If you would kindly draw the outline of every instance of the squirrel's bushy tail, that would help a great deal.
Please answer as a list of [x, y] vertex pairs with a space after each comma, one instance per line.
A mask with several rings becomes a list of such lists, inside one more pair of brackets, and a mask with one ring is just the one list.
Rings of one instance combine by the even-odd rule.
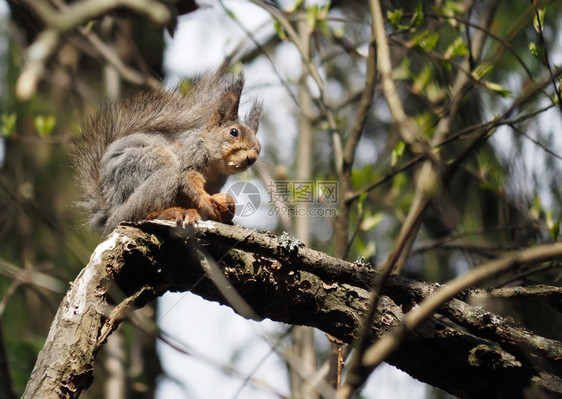
[[179, 90], [154, 89], [142, 91], [135, 95], [124, 100], [105, 103], [81, 126], [81, 135], [75, 142], [72, 158], [83, 193], [83, 198], [80, 204], [89, 215], [90, 226], [102, 231], [109, 215], [109, 205], [104, 196], [100, 174], [101, 160], [108, 146], [117, 139], [137, 132], [165, 134], [172, 135], [190, 130], [200, 130], [209, 124], [222, 97], [232, 90], [241, 92], [244, 82], [243, 75], [237, 76], [222, 70], [201, 75], [182, 95]]

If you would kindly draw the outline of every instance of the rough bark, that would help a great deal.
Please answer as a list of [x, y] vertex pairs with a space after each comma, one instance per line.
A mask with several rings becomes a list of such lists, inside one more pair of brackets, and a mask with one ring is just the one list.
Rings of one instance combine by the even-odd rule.
[[[44, 347], [38, 357], [23, 398], [75, 398], [92, 383], [96, 353], [119, 323], [134, 308], [141, 307], [168, 291], [190, 291], [207, 299], [231, 306], [242, 315], [256, 319], [266, 318], [291, 324], [316, 327], [345, 342], [352, 343], [360, 330], [360, 324], [369, 299], [368, 290], [377, 272], [368, 265], [348, 263], [306, 247], [295, 239], [212, 222], [200, 222], [186, 229], [178, 229], [165, 222], [146, 222], [139, 225], [120, 225], [93, 253], [89, 263], [72, 284], [56, 315]], [[443, 305], [442, 310], [406, 336], [402, 346], [386, 360], [420, 380], [439, 387], [460, 397], [521, 397], [534, 390], [551, 396], [562, 394], [562, 343], [538, 336], [499, 316], [464, 302], [470, 292]], [[384, 289], [371, 332], [373, 340], [400, 324], [404, 314], [424, 298], [439, 289], [438, 285], [391, 276]], [[213, 276], [220, 269], [229, 283], [225, 284]]]

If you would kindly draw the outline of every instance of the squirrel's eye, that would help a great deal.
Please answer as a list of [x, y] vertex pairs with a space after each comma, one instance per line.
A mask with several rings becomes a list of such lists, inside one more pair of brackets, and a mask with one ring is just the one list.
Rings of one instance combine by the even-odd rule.
[[234, 128], [233, 127], [230, 131], [230, 135], [234, 137], [238, 137], [239, 133], [238, 129]]

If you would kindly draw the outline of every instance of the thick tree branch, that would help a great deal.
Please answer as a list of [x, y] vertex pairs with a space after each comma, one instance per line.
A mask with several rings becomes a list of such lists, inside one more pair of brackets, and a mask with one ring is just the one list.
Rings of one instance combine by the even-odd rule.
[[[343, 261], [306, 247], [297, 240], [285, 235], [280, 237], [239, 227], [210, 222], [201, 222], [181, 230], [168, 222], [146, 222], [139, 225], [120, 225], [94, 252], [89, 262], [71, 286], [56, 315], [44, 348], [40, 353], [23, 398], [75, 398], [92, 382], [94, 356], [111, 331], [136, 307], [141, 307], [168, 291], [190, 291], [207, 299], [228, 305], [229, 291], [234, 292], [251, 310], [251, 317], [259, 319], [267, 318], [295, 325], [309, 325], [320, 329], [345, 342], [352, 342], [357, 336], [370, 299], [368, 290], [378, 273], [372, 268]], [[562, 346], [560, 342], [540, 337], [498, 316], [471, 306], [461, 299], [471, 295], [465, 292], [462, 298], [452, 299], [415, 329], [406, 333], [400, 347], [386, 360], [419, 379], [463, 397], [514, 397], [531, 385], [544, 392], [562, 394], [562, 367], [560, 356]], [[437, 285], [390, 276], [369, 332], [372, 340], [400, 326], [409, 310], [441, 289]], [[208, 278], [221, 270], [230, 285]]]

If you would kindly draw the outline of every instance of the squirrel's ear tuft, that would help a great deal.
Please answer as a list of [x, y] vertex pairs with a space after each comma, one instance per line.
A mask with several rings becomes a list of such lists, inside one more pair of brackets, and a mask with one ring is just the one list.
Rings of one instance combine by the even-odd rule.
[[235, 81], [235, 82], [228, 86], [223, 95], [219, 100], [210, 123], [210, 126], [220, 126], [230, 121], [235, 121], [239, 119], [238, 114], [240, 99], [244, 83], [242, 77]]
[[260, 101], [255, 101], [250, 111], [246, 117], [245, 124], [255, 133], [253, 134], [257, 133], [261, 116], [262, 110], [262, 102]]

